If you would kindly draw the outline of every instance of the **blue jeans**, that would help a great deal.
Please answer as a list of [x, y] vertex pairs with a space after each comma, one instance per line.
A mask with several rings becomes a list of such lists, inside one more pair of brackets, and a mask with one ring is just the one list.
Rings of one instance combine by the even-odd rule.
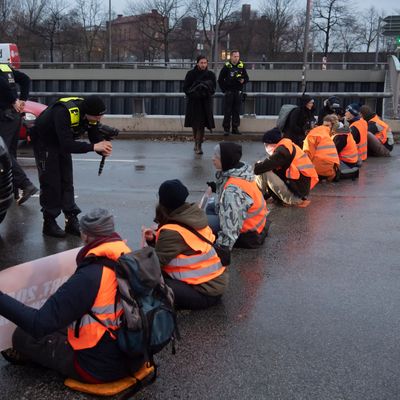
[[212, 230], [212, 231], [216, 236], [220, 230], [221, 230], [220, 225], [219, 217], [216, 212], [215, 207], [215, 198], [210, 198], [206, 207], [206, 213], [208, 221], [208, 224]]

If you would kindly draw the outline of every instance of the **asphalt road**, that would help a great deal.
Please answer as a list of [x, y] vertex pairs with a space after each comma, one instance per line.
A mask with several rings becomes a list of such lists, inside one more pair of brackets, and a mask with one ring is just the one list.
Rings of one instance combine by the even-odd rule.
[[[221, 304], [212, 309], [199, 312], [180, 312], [178, 318], [182, 338], [175, 357], [166, 349], [159, 356], [159, 377], [155, 384], [138, 394], [136, 399], [279, 399], [336, 400], [400, 399], [399, 365], [400, 299], [399, 283], [400, 277], [399, 249], [400, 151], [398, 145], [389, 159], [371, 159], [363, 166], [359, 180], [319, 185], [312, 193], [310, 205], [307, 209], [271, 207], [270, 218], [272, 222], [270, 236], [261, 250], [235, 250], [230, 271], [230, 284]], [[158, 186], [165, 179], [179, 178], [190, 188], [192, 201], [198, 200], [213, 174], [211, 159], [213, 142], [205, 143], [205, 154], [201, 157], [193, 155], [193, 143], [171, 142], [116, 141], [112, 158], [107, 161], [102, 177], [97, 176], [98, 158], [94, 155], [75, 155], [75, 184], [78, 205], [85, 211], [96, 205], [113, 209], [119, 231], [133, 248], [139, 245], [141, 224], [149, 225], [152, 221]], [[61, 240], [42, 237], [38, 198], [33, 198], [21, 207], [13, 206], [0, 228], [0, 267], [4, 268], [31, 259], [78, 246], [80, 240], [71, 237]], [[57, 375], [39, 368], [17, 367], [0, 360], [0, 398], [5, 400], [28, 399], [81, 399], [94, 398], [68, 391]], [[262, 144], [243, 142], [243, 159], [253, 162], [263, 156]], [[33, 161], [29, 158], [22, 161], [33, 180], [37, 182]]]

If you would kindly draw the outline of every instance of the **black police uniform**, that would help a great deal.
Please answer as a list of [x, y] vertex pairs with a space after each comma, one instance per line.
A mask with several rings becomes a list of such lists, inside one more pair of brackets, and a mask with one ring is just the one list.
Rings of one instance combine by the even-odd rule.
[[[0, 134], [4, 141], [9, 151], [11, 157], [13, 176], [14, 190], [20, 189], [26, 192], [24, 202], [32, 194], [38, 190], [31, 182], [17, 161], [17, 148], [21, 123], [21, 114], [14, 109], [13, 105], [18, 98], [17, 83], [20, 87], [20, 100], [26, 101], [28, 97], [29, 93], [30, 78], [25, 74], [10, 67], [6, 64], [0, 64]], [[19, 203], [22, 204], [21, 200]]]
[[[243, 62], [239, 61], [235, 66], [229, 61], [227, 61], [222, 69], [221, 69], [218, 80], [219, 85], [223, 93], [225, 93], [224, 100], [224, 111], [223, 128], [227, 134], [230, 130], [232, 119], [232, 133], [239, 133], [238, 128], [240, 124], [240, 109], [242, 97], [241, 94], [243, 87], [249, 80], [249, 78]], [[245, 82], [240, 83], [241, 78]]]
[[[83, 117], [87, 113], [84, 109], [84, 100], [79, 98], [66, 98], [58, 101], [45, 110], [37, 119], [32, 134], [35, 156], [38, 169], [40, 185], [40, 199], [44, 220], [43, 233], [51, 236], [62, 237], [67, 233], [79, 235], [79, 224], [76, 217], [81, 211], [75, 202], [73, 180], [73, 169], [71, 153], [86, 153], [94, 150], [94, 144], [102, 140], [98, 127], [98, 123], [91, 124]], [[56, 223], [56, 219], [62, 211], [66, 216], [65, 232]], [[90, 143], [74, 140], [87, 131]]]

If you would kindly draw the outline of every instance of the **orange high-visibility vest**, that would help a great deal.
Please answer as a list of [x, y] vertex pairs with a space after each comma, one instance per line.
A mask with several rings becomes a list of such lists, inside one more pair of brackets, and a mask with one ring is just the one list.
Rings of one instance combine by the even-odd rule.
[[295, 148], [296, 153], [294, 158], [291, 164], [287, 169], [285, 174], [287, 178], [294, 180], [298, 180], [300, 178], [300, 174], [310, 178], [311, 180], [310, 188], [312, 189], [317, 184], [319, 180], [318, 175], [313, 164], [305, 152], [288, 138], [283, 138], [277, 143], [276, 147], [283, 145], [292, 155]]
[[268, 213], [268, 209], [262, 194], [257, 185], [255, 181], [249, 181], [236, 177], [229, 177], [227, 181], [224, 186], [224, 189], [231, 184], [239, 187], [247, 194], [251, 197], [253, 201], [252, 205], [247, 212], [247, 215], [240, 232], [243, 233], [251, 231], [255, 231], [260, 234], [263, 230], [265, 226], [266, 222], [266, 217]]
[[354, 164], [358, 162], [359, 156], [357, 146], [353, 137], [351, 133], [349, 132], [347, 133], [340, 133], [333, 135], [333, 137], [342, 135], [347, 137], [347, 143], [346, 145], [339, 154], [339, 159], [344, 162]]
[[359, 132], [360, 136], [360, 140], [358, 144], [357, 143], [358, 153], [360, 157], [363, 161], [367, 159], [367, 145], [368, 127], [368, 123], [362, 118], [350, 124], [350, 127], [355, 126]]
[[[118, 320], [123, 312], [122, 307], [119, 300], [115, 305], [117, 289], [117, 279], [114, 271], [106, 267], [103, 267], [102, 276], [99, 289], [91, 310], [104, 325], [101, 324], [88, 314], [85, 314], [80, 320], [78, 335], [75, 336], [75, 322], [68, 327], [68, 341], [74, 350], [80, 350], [95, 347], [107, 330], [118, 330]], [[127, 245], [122, 241], [116, 241], [102, 244], [95, 248], [90, 250], [87, 256], [92, 255], [110, 258], [115, 261], [123, 254], [131, 251]]]
[[[173, 278], [192, 285], [197, 285], [211, 280], [217, 277], [223, 273], [225, 269], [213, 246], [203, 240], [187, 229], [177, 224], [165, 224], [157, 231], [156, 238], [157, 241], [161, 231], [166, 229], [175, 231], [179, 233], [189, 247], [199, 253], [194, 255], [186, 255], [180, 254], [174, 258], [162, 267], [163, 271]], [[214, 243], [215, 237], [210, 227], [208, 227], [196, 231], [210, 241]]]
[[329, 128], [325, 126], [318, 126], [312, 129], [308, 134], [306, 138], [314, 136], [320, 139], [314, 155], [315, 158], [330, 160], [333, 163], [339, 164], [339, 160], [335, 144], [334, 144], [332, 139], [329, 134]]
[[388, 124], [387, 124], [383, 121], [376, 115], [367, 122], [372, 121], [383, 128], [383, 130], [375, 134], [375, 138], [376, 136], [380, 141], [383, 145], [384, 144], [387, 142], [387, 133], [389, 126]]

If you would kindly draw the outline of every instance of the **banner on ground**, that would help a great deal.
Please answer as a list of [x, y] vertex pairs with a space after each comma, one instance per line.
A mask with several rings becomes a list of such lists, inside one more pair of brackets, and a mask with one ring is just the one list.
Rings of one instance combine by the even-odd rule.
[[[80, 248], [76, 248], [64, 252], [27, 262], [7, 269], [0, 272], [0, 290], [27, 305], [38, 309], [42, 306], [49, 296], [53, 294], [76, 270], [76, 256]], [[11, 347], [11, 338], [15, 325], [0, 315], [0, 351]]]

